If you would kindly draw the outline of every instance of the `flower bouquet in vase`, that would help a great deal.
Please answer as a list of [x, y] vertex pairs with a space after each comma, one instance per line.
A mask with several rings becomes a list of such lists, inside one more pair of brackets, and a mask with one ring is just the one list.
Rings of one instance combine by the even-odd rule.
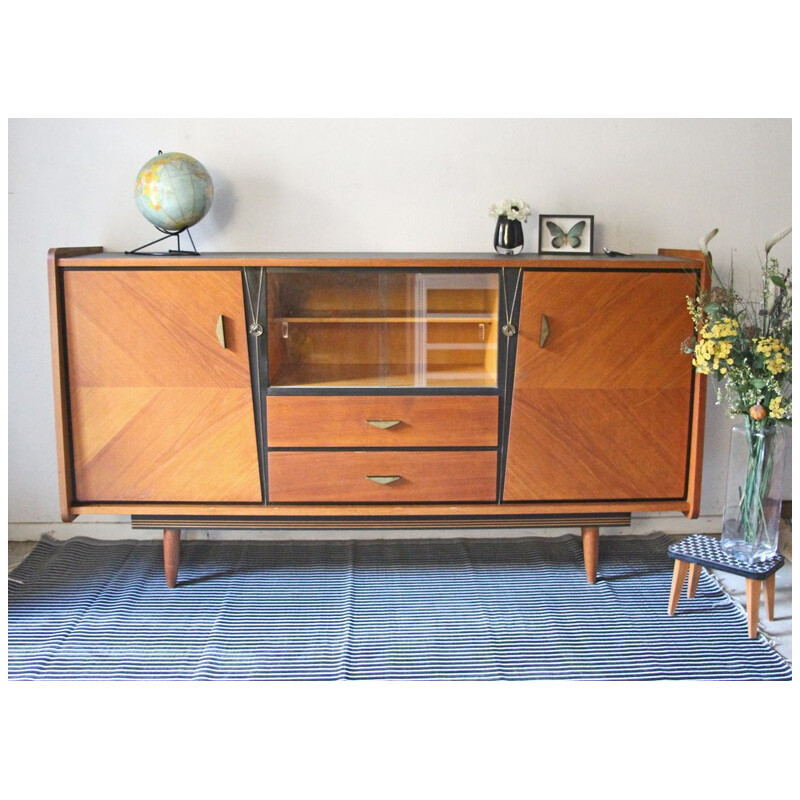
[[781, 272], [777, 259], [769, 257], [772, 247], [792, 230], [787, 227], [765, 244], [765, 260], [761, 266], [761, 292], [755, 299], [745, 299], [735, 291], [732, 273], [727, 285], [722, 282], [714, 268], [708, 244], [718, 230], [712, 231], [699, 242], [712, 276], [712, 286], [694, 298], [686, 298], [694, 324], [694, 336], [683, 344], [684, 351], [693, 356], [693, 363], [699, 373], [708, 374], [717, 380], [717, 403], [725, 401], [729, 415], [738, 420], [732, 430], [721, 544], [728, 553], [747, 564], [770, 558], [777, 552], [787, 439], [784, 429], [791, 421], [791, 269]]

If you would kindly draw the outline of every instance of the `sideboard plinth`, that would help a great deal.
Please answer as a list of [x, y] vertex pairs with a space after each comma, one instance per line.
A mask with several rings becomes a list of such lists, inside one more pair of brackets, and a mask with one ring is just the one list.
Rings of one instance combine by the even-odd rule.
[[133, 529], [163, 529], [164, 543], [164, 563], [166, 584], [171, 588], [176, 587], [179, 566], [181, 529], [225, 530], [318, 530], [322, 532], [334, 530], [371, 530], [432, 529], [437, 531], [467, 529], [485, 529], [489, 537], [493, 528], [543, 528], [580, 527], [586, 577], [589, 584], [596, 583], [599, 546], [599, 526], [628, 527], [631, 521], [631, 514], [622, 514], [564, 515], [502, 515], [430, 517], [385, 517], [378, 520], [373, 517], [354, 517], [319, 518], [296, 516], [274, 517], [252, 517], [234, 516], [224, 517], [132, 516], [131, 522]]

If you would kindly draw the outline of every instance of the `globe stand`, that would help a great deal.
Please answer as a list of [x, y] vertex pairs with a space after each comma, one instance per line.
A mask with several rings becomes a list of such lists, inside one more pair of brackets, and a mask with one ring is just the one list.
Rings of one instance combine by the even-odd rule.
[[165, 235], [159, 238], [137, 248], [129, 251], [125, 251], [126, 254], [135, 254], [139, 253], [146, 248], [163, 241], [171, 237], [175, 237], [177, 241], [177, 249], [166, 252], [158, 252], [140, 253], [144, 255], [162, 256], [167, 255], [190, 256], [198, 256], [201, 254], [195, 250], [185, 250], [181, 249], [180, 238], [180, 234], [185, 232], [189, 238], [194, 249], [196, 247], [194, 243], [188, 228], [185, 228], [178, 231], [171, 232], [157, 226], [154, 226]]

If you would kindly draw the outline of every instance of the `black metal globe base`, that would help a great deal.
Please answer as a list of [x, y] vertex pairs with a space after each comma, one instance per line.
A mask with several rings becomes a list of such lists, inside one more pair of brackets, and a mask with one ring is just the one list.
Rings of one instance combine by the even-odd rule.
[[[136, 254], [158, 256], [173, 255], [182, 256], [199, 256], [200, 254], [196, 249], [188, 227], [182, 229], [178, 231], [168, 231], [155, 225], [155, 228], [166, 235], [159, 238], [132, 250], [125, 251], [126, 254]], [[175, 236], [177, 244], [177, 249], [171, 249], [166, 252], [141, 252], [146, 248], [170, 238]], [[192, 250], [181, 249], [180, 234], [186, 232], [192, 246]]]

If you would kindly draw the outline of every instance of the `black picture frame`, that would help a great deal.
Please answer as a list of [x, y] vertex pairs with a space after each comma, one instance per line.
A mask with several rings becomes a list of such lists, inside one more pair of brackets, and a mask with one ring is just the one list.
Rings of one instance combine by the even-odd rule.
[[[588, 254], [593, 253], [594, 233], [594, 215], [553, 214], [540, 214], [539, 219], [539, 254], [565, 255]], [[576, 246], [570, 244], [566, 237], [575, 225], [582, 221], [586, 223], [581, 231], [579, 239], [580, 243]], [[547, 222], [554, 223], [562, 233], [554, 235], [547, 226]], [[556, 242], [561, 242], [559, 247]]]

